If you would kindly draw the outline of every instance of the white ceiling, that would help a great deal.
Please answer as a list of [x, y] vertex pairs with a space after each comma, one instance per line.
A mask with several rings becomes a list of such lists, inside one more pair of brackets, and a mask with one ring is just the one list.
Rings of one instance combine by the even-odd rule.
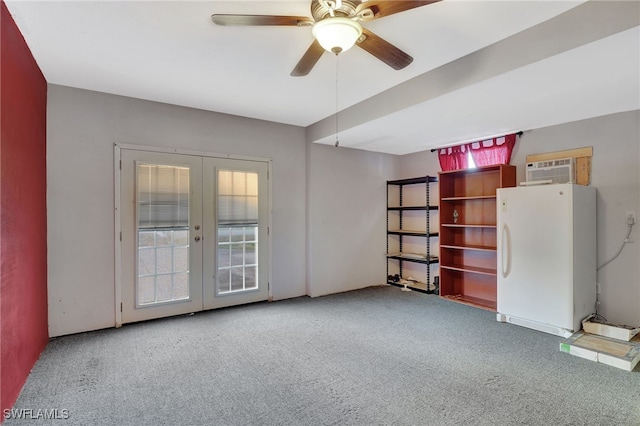
[[310, 16], [309, 0], [269, 1], [53, 1], [5, 0], [48, 82], [57, 84], [306, 127], [308, 141], [334, 144], [337, 123], [341, 146], [375, 151], [404, 154], [483, 137], [536, 128], [623, 111], [640, 109], [640, 9], [637, 2], [527, 1], [444, 1], [366, 23], [366, 27], [414, 57], [413, 64], [397, 72], [357, 47], [337, 56], [326, 53], [307, 77], [292, 77], [288, 75], [312, 41], [311, 29], [290, 27], [225, 27], [213, 25], [209, 17], [214, 13], [270, 14]]

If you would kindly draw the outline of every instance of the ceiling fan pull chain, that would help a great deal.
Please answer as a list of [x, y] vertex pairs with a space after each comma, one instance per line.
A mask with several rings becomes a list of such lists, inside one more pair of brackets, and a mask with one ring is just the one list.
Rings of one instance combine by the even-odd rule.
[[339, 94], [338, 77], [338, 66], [339, 56], [337, 53], [335, 56], [336, 64], [335, 68], [336, 72], [335, 85], [335, 104], [336, 102], [335, 109], [336, 110], [335, 117], [335, 147], [339, 147], [338, 131], [339, 133], [339, 122], [338, 124], [339, 116], [339, 107], [338, 98]]

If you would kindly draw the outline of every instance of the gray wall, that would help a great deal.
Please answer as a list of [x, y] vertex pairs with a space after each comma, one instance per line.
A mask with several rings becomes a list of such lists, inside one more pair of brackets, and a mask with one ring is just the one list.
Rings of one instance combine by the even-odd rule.
[[305, 295], [305, 216], [306, 180], [304, 129], [296, 127], [53, 85], [49, 85], [47, 119], [48, 288], [50, 336], [54, 336], [115, 326], [114, 265], [114, 142], [217, 153], [271, 158], [273, 162], [272, 189], [272, 289], [274, 300]]
[[[517, 142], [510, 163], [517, 166], [517, 183], [525, 180], [526, 155], [592, 146], [594, 151], [592, 166], [591, 185], [597, 188], [598, 244], [598, 264], [602, 264], [619, 250], [627, 231], [625, 217], [626, 211], [635, 211], [640, 215], [640, 111], [636, 110], [527, 131]], [[600, 270], [598, 275], [601, 289], [599, 312], [612, 322], [640, 327], [640, 266], [639, 235], [640, 223], [633, 228], [631, 236], [632, 243], [627, 244], [618, 258]], [[437, 173], [440, 169], [436, 153], [426, 151], [400, 157], [400, 169], [403, 177]]]
[[308, 252], [307, 264], [308, 284], [308, 294], [312, 297], [355, 289], [386, 282], [386, 199], [386, 181], [394, 176], [398, 157], [391, 155], [310, 143], [306, 146], [308, 150], [308, 232], [307, 236]]
[[[318, 296], [383, 283], [385, 275], [386, 180], [436, 174], [440, 170], [436, 154], [428, 151], [404, 156], [398, 156], [306, 143], [304, 129], [296, 127], [53, 85], [49, 85], [47, 143], [48, 263], [49, 319], [50, 335], [54, 336], [115, 326], [113, 144], [117, 142], [216, 153], [270, 158], [273, 162], [272, 191], [273, 218], [272, 241], [272, 291], [275, 300], [305, 295]], [[527, 131], [517, 143], [511, 162], [518, 167], [518, 181], [524, 180], [525, 155], [588, 146], [594, 146], [592, 183], [598, 190], [598, 257], [601, 264], [617, 251], [626, 233], [624, 217], [627, 210], [640, 211], [640, 111], [635, 111]], [[627, 244], [620, 257], [599, 272], [602, 291], [600, 312], [611, 321], [631, 325], [640, 325], [640, 259], [638, 243]], [[632, 239], [637, 242], [640, 225], [633, 228]]]
[[[640, 110], [559, 125], [526, 132], [518, 142], [512, 161], [518, 168], [518, 182], [525, 180], [525, 161], [527, 155], [589, 146], [593, 146], [591, 185], [597, 188], [597, 215], [598, 265], [602, 264], [616, 253], [622, 244], [627, 232], [625, 217], [628, 210], [640, 213]], [[599, 312], [612, 322], [640, 327], [640, 276], [639, 225], [634, 226], [631, 237], [634, 242], [627, 244], [618, 258], [600, 270], [598, 276], [601, 290]]]
[[398, 156], [305, 143], [304, 129], [296, 127], [54, 85], [49, 85], [47, 163], [49, 328], [54, 336], [115, 326], [114, 188], [114, 143], [142, 145], [224, 154], [272, 158], [272, 292], [275, 300], [307, 295], [316, 296], [358, 288], [385, 282], [385, 181], [394, 174]]

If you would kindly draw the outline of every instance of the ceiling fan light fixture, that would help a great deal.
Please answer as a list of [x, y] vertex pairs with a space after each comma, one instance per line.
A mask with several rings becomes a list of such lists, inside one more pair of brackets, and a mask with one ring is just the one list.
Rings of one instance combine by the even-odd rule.
[[345, 17], [330, 17], [315, 23], [312, 29], [312, 34], [324, 49], [333, 53], [338, 54], [347, 50], [353, 46], [362, 34], [362, 26], [357, 22]]

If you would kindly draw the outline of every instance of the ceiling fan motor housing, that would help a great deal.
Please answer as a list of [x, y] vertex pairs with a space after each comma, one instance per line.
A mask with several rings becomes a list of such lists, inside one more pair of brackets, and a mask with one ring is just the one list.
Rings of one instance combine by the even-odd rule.
[[311, 5], [311, 12], [313, 19], [317, 22], [331, 16], [330, 10], [324, 4], [328, 4], [333, 7], [334, 16], [339, 17], [351, 17], [355, 16], [357, 8], [363, 1], [357, 0], [342, 0], [339, 8], [334, 8], [337, 2], [334, 0], [327, 0], [323, 1], [317, 0], [312, 0]]

